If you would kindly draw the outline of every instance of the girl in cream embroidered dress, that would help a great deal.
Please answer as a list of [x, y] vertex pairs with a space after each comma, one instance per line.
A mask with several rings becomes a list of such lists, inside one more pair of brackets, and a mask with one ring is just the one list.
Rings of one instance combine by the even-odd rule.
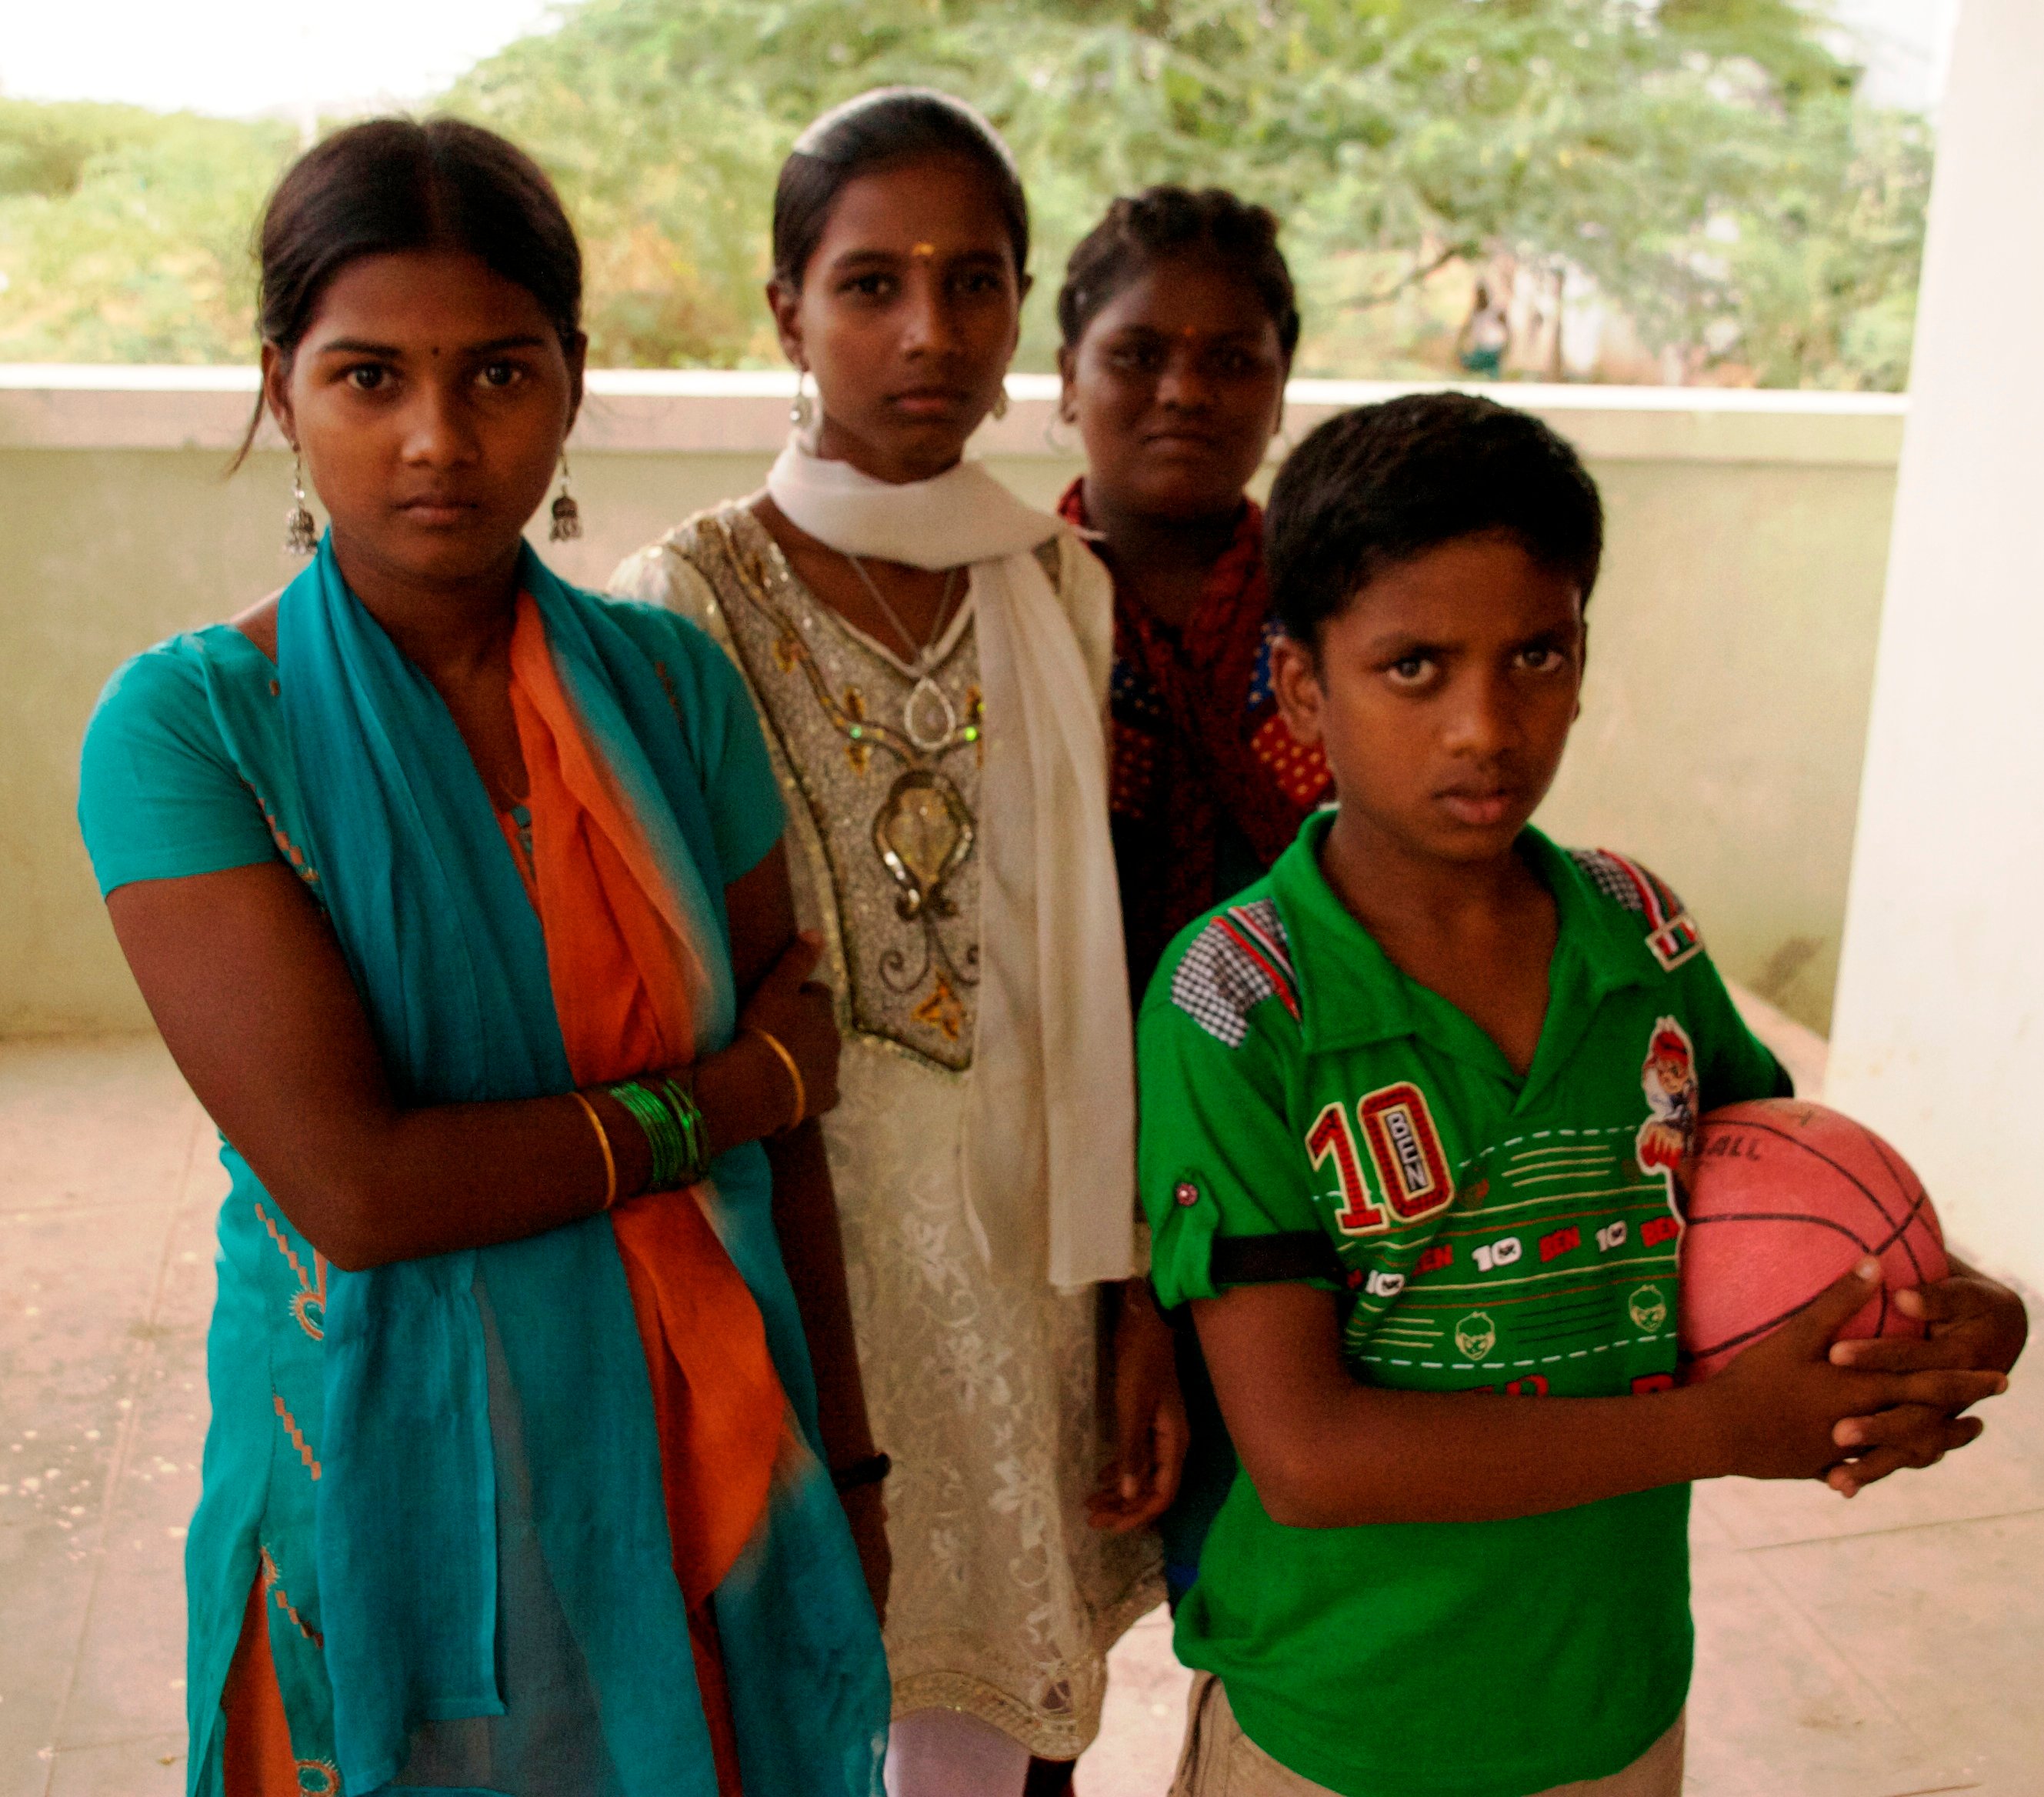
[[[886, 1633], [898, 1715], [936, 1707], [978, 1714], [1043, 1758], [1074, 1758], [1097, 1733], [1107, 1647], [1161, 1595], [1153, 1535], [1111, 1536], [1088, 1526], [1085, 1502], [1109, 1452], [1097, 1377], [1098, 1293], [1059, 1294], [1041, 1273], [989, 1261], [970, 1215], [962, 1156], [974, 1052], [979, 958], [979, 787], [985, 751], [974, 613], [969, 597], [927, 660], [927, 679], [811, 596], [742, 502], [697, 515], [620, 567], [613, 589], [674, 609], [709, 630], [746, 676], [790, 801], [791, 870], [801, 923], [823, 933], [844, 1035], [840, 1106], [824, 1119], [874, 1437], [895, 1457], [886, 1495], [895, 1569]], [[1065, 609], [1078, 613], [1107, 603], [1101, 565], [1068, 532], [1035, 551]]]

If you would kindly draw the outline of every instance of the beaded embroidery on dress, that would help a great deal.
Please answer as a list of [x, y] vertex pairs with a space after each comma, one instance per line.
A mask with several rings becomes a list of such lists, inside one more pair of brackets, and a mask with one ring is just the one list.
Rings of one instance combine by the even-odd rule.
[[[1099, 1392], [1098, 1304], [1091, 1290], [1062, 1295], [1043, 1280], [985, 1260], [968, 1229], [961, 1147], [972, 1079], [981, 874], [980, 737], [978, 640], [970, 608], [937, 646], [931, 674], [956, 711], [958, 739], [916, 761], [901, 718], [916, 676], [809, 594], [749, 509], [735, 504], [697, 516], [620, 567], [612, 589], [677, 609], [710, 632], [747, 677], [789, 802], [788, 851], [799, 920], [825, 936], [824, 977], [840, 995], [842, 1103], [822, 1123], [843, 1231], [848, 1283], [875, 1438], [895, 1459], [886, 1494], [895, 1569], [886, 1636], [897, 1715], [938, 1705], [981, 1716], [1043, 1757], [1074, 1758], [1097, 1734], [1108, 1647], [1162, 1597], [1155, 1537], [1107, 1538], [1088, 1526], [1084, 1503], [1108, 1453]], [[1055, 540], [1039, 552], [1055, 587], [1070, 574]], [[963, 811], [955, 827], [950, 797], [916, 777], [941, 777]], [[1089, 553], [1073, 546], [1084, 576], [1098, 578]]]
[[801, 588], [749, 514], [703, 518], [697, 529], [705, 553], [697, 564], [717, 591], [732, 647], [800, 793], [828, 865], [845, 963], [851, 1026], [955, 1072], [971, 1065], [978, 971], [978, 790], [984, 749], [971, 617], [962, 608], [925, 678], [948, 708], [948, 729], [920, 728], [916, 710], [934, 711], [921, 680]]

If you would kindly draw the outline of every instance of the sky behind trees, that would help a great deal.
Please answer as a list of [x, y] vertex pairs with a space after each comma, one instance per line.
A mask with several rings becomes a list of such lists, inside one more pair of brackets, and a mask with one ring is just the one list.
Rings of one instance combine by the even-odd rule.
[[[413, 0], [356, 0], [344, 11], [281, 13], [273, 0], [186, 0], [173, 7], [156, 0], [101, 0], [89, 6], [21, 7], [0, 42], [0, 96], [40, 100], [104, 102], [239, 117], [413, 102], [437, 94], [475, 63], [547, 25], [559, 0], [437, 0], [423, 8]], [[1847, 49], [1868, 63], [1869, 97], [1882, 105], [1934, 109], [1959, 0], [1829, 0]]]
[[19, 99], [101, 102], [235, 117], [360, 109], [413, 102], [440, 91], [481, 59], [546, 23], [550, 0], [352, 0], [346, 6], [281, 6], [271, 0], [94, 0], [91, 4], [52, 5], [15, 0], [0, 40], [0, 96]]

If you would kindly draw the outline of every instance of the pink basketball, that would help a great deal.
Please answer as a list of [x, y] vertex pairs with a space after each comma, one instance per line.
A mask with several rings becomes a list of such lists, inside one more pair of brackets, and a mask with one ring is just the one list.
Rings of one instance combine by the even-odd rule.
[[1946, 1277], [1942, 1230], [1929, 1199], [1913, 1170], [1881, 1137], [1834, 1110], [1793, 1099], [1735, 1104], [1703, 1117], [1692, 1158], [1685, 1165], [1688, 1225], [1681, 1250], [1680, 1346], [1692, 1382], [1711, 1377], [1744, 1348], [1780, 1326], [1868, 1255], [1882, 1263], [1884, 1288], [1842, 1330], [1845, 1338], [1921, 1334], [1921, 1325], [1892, 1305], [1892, 1292]]

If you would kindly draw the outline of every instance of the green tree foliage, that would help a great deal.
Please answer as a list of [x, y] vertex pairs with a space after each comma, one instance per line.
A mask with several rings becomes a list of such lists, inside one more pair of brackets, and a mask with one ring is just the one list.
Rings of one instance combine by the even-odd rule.
[[[1107, 198], [1159, 179], [1224, 184], [1272, 205], [1308, 300], [1302, 373], [1415, 374], [1440, 371], [1468, 275], [1457, 271], [1497, 256], [1589, 282], [1650, 347], [1738, 365], [1768, 384], [1899, 387], [1904, 382], [1931, 157], [1922, 121], [1874, 110], [1800, 0], [593, 0], [478, 66], [447, 103], [531, 147], [556, 175], [588, 247], [593, 358], [600, 364], [736, 366], [778, 362], [760, 298], [774, 172], [796, 133], [816, 112], [875, 84], [928, 83], [981, 106], [1013, 144], [1032, 195], [1041, 245], [1036, 269], [1054, 282]], [[178, 354], [150, 283], [200, 255], [216, 294], [237, 291], [214, 258], [232, 203], [244, 231], [279, 152], [270, 139], [246, 138], [234, 179], [161, 189], [178, 170], [197, 171], [201, 121], [138, 158], [133, 137], [81, 151], [84, 125], [48, 146], [0, 109], [0, 355], [22, 353], [15, 313], [25, 241], [35, 255], [35, 313], [66, 353], [125, 356], [144, 340], [144, 324], [96, 328], [106, 274], [59, 298], [63, 256], [88, 259], [115, 217], [156, 179], [154, 219], [143, 257], [117, 237], [126, 318], [145, 321], [156, 355]], [[1047, 367], [1054, 348], [1047, 295], [1028, 309], [1022, 366]], [[214, 324], [215, 302], [194, 308], [193, 347], [236, 356], [246, 342]], [[81, 215], [73, 228], [24, 220], [23, 205]]]
[[[1227, 184], [1278, 209], [1311, 301], [1303, 367], [1331, 373], [1420, 372], [1409, 350], [1389, 368], [1354, 366], [1357, 315], [1397, 299], [1435, 267], [1500, 255], [1588, 275], [1650, 344], [1735, 359], [1773, 385], [1898, 386], [1904, 381], [1928, 177], [1929, 137], [1921, 121], [1876, 113], [1855, 98], [1857, 79], [1795, 0], [944, 0], [858, 9], [835, 0], [589, 0], [550, 36], [525, 40], [475, 71], [454, 102], [532, 143], [571, 191], [592, 244], [598, 353], [644, 362], [771, 359], [759, 294], [772, 172], [797, 130], [822, 107], [879, 82], [929, 81], [974, 100], [1006, 132], [1030, 181], [1050, 275], [1109, 194], [1162, 179]], [[1050, 308], [1032, 307], [1024, 363], [1050, 365]], [[1405, 307], [1404, 336], [1426, 328], [1424, 312]]]
[[250, 353], [253, 294], [249, 236], [263, 197], [296, 144], [295, 132], [282, 125], [154, 113], [134, 107], [0, 102], [0, 361], [201, 363], [240, 360]]

